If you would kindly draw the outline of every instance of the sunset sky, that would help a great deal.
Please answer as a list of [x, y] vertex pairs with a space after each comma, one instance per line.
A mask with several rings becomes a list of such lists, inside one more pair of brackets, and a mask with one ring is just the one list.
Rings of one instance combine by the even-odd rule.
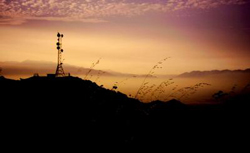
[[111, 70], [126, 73], [131, 73], [138, 74], [147, 73], [157, 62], [166, 57], [172, 57], [166, 61], [163, 69], [158, 73], [167, 74], [177, 74], [193, 70], [234, 69], [244, 69], [250, 67], [250, 2], [247, 0], [0, 0], [0, 62], [15, 61], [19, 62], [27, 60], [56, 62], [57, 56], [56, 43], [57, 39], [56, 35], [58, 31], [64, 34], [63, 43], [65, 63], [83, 67], [90, 67], [91, 64], [101, 58], [101, 62], [96, 69]]

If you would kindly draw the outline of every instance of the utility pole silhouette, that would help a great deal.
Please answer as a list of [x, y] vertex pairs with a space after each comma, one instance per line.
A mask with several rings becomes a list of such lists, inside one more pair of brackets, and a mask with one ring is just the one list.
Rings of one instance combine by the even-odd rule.
[[62, 46], [62, 42], [63, 34], [60, 34], [58, 31], [57, 37], [58, 37], [56, 45], [57, 45], [58, 55], [58, 60], [57, 67], [55, 75], [57, 77], [61, 77], [65, 76], [65, 74], [63, 68], [62, 54], [63, 52]]

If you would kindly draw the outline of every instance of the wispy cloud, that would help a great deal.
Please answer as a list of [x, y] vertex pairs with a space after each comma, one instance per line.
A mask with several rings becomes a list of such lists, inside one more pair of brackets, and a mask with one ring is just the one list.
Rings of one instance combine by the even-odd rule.
[[133, 0], [18, 0], [20, 1], [12, 0], [0, 0], [0, 24], [21, 24], [28, 20], [41, 20], [64, 21], [69, 21], [92, 22], [96, 23], [99, 22], [106, 22], [108, 17], [118, 16], [129, 17], [147, 14], [147, 13], [154, 12], [166, 13], [186, 9], [209, 9], [218, 7], [224, 5], [242, 5], [248, 2], [245, 0], [160, 0], [156, 1], [152, 0], [143, 1], [137, 0], [131, 1]]

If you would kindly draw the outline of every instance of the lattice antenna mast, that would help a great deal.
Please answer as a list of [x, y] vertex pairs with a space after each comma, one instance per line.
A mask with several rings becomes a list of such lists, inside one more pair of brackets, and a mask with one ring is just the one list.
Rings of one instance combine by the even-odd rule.
[[65, 76], [65, 74], [63, 68], [62, 55], [63, 51], [62, 46], [62, 42], [63, 34], [58, 33], [57, 36], [58, 37], [56, 45], [57, 45], [58, 55], [58, 61], [57, 65], [56, 74], [55, 72], [56, 77], [61, 77]]

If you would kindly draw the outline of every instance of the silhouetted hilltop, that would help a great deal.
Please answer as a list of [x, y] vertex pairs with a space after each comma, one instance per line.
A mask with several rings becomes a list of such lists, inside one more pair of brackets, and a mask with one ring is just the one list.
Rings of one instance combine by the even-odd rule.
[[1, 76], [0, 77], [0, 81], [4, 81], [5, 79], [5, 77]]
[[[172, 142], [177, 142], [179, 137], [187, 138], [192, 137], [201, 138], [198, 133], [206, 130], [203, 136], [208, 137], [219, 136], [227, 136], [227, 130], [231, 129], [230, 124], [238, 122], [245, 126], [246, 114], [249, 114], [249, 104], [244, 103], [244, 110], [240, 105], [234, 110], [238, 98], [232, 100], [230, 104], [224, 105], [215, 105], [193, 106], [185, 105], [175, 99], [167, 102], [156, 101], [146, 104], [132, 98], [128, 98], [125, 94], [118, 92], [106, 89], [90, 81], [81, 79], [77, 77], [68, 76], [70, 77], [33, 77], [17, 81], [0, 77], [1, 95], [1, 102], [3, 110], [5, 130], [9, 131], [10, 135], [17, 137], [21, 142], [23, 138], [44, 139], [48, 142], [70, 140], [79, 143], [78, 139], [73, 138], [77, 137], [89, 144], [142, 144], [154, 144]], [[249, 100], [249, 96], [241, 99], [243, 101]], [[217, 133], [216, 127], [224, 130]], [[55, 139], [49, 139], [52, 135]]]
[[0, 76], [0, 81], [13, 81], [15, 80], [5, 78], [4, 76]]

